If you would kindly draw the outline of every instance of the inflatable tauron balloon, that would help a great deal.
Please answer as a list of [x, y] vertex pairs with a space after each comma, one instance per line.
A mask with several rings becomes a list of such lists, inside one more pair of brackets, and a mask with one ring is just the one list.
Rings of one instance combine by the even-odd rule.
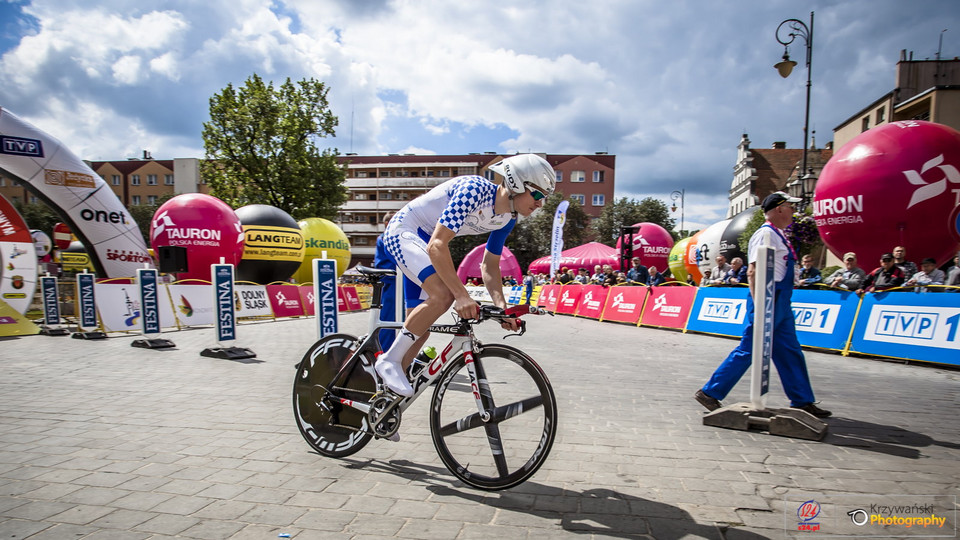
[[257, 204], [237, 208], [236, 214], [240, 220], [244, 233], [244, 247], [242, 259], [237, 267], [236, 276], [237, 281], [247, 281], [264, 284], [288, 279], [301, 265], [304, 255], [304, 241], [302, 232], [297, 223], [287, 212], [273, 206]]
[[[640, 257], [642, 264], [647, 267], [654, 266], [661, 271], [665, 270], [668, 266], [671, 249], [674, 244], [673, 239], [669, 232], [658, 224], [647, 222], [634, 224], [633, 227], [639, 228], [633, 236], [633, 256]], [[622, 236], [618, 239], [616, 247], [619, 254], [626, 236]]]
[[849, 251], [856, 252], [861, 266], [868, 270], [878, 266], [881, 254], [892, 251], [895, 246], [904, 245], [909, 260], [918, 261], [931, 256], [941, 265], [960, 249], [960, 132], [941, 124], [910, 120], [881, 125], [859, 135], [838, 150], [823, 169], [815, 191], [814, 214], [821, 237], [832, 252], [838, 256]]
[[335, 224], [327, 219], [315, 217], [299, 221], [298, 225], [303, 233], [305, 245], [305, 251], [302, 265], [295, 271], [294, 278], [299, 283], [313, 282], [312, 267], [312, 260], [316, 258], [322, 258], [325, 251], [327, 258], [336, 260], [338, 277], [347, 270], [351, 261], [351, 252], [349, 240], [344, 232]]
[[188, 271], [176, 274], [178, 279], [196, 279], [211, 281], [211, 264], [220, 263], [222, 257], [225, 263], [237, 265], [242, 260], [244, 236], [240, 220], [231, 207], [219, 199], [205, 194], [193, 193], [179, 195], [167, 201], [156, 211], [151, 222], [150, 240], [154, 250], [162, 246], [179, 246], [187, 248], [187, 261]]

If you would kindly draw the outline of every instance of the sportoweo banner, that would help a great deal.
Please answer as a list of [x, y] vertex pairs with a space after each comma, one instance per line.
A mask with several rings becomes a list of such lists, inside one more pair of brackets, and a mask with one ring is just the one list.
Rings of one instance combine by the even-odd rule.
[[116, 195], [94, 171], [53, 137], [31, 125], [5, 109], [0, 108], [0, 170], [16, 178], [34, 195], [56, 211], [86, 248], [98, 276], [102, 278], [129, 277], [145, 265], [154, 266], [138, 226]]

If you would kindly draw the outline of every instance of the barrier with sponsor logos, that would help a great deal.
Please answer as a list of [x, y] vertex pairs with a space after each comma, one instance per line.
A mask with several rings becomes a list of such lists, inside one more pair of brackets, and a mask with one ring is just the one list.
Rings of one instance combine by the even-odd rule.
[[538, 299], [537, 306], [545, 309], [549, 311], [555, 311], [557, 306], [561, 285], [546, 285], [543, 286]]
[[749, 292], [748, 287], [701, 287], [697, 291], [686, 327], [688, 331], [735, 337], [740, 337], [746, 325], [747, 299]]
[[638, 326], [650, 326], [664, 328], [685, 329], [692, 310], [695, 298], [698, 294], [698, 288], [690, 286], [657, 286], [649, 288], [649, 294], [638, 322]]
[[558, 314], [575, 315], [581, 297], [583, 293], [584, 286], [579, 284], [559, 285], [558, 299], [555, 306], [554, 313]]
[[791, 306], [793, 311], [798, 338], [801, 345], [841, 351], [845, 349], [855, 320], [860, 299], [854, 292], [837, 289], [794, 289], [792, 297]]
[[641, 311], [648, 294], [648, 288], [635, 286], [617, 286], [612, 288], [606, 296], [600, 321], [609, 321], [636, 324], [640, 317]]
[[863, 295], [849, 345], [849, 350], [859, 353], [956, 365], [960, 365], [960, 294], [917, 293], [911, 292], [883, 292]]
[[582, 286], [582, 292], [580, 300], [576, 310], [576, 316], [589, 318], [599, 320], [601, 316], [610, 288], [595, 284]]
[[276, 317], [286, 317], [303, 316], [305, 313], [301, 299], [299, 286], [288, 284], [269, 284], [265, 286], [267, 294], [273, 312]]

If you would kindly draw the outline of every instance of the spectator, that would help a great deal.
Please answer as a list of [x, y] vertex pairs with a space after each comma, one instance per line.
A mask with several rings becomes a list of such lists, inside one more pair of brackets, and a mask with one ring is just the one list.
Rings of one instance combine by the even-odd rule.
[[536, 279], [530, 272], [523, 277], [523, 281], [525, 301], [525, 305], [530, 305], [532, 297], [533, 290]]
[[573, 277], [569, 271], [567, 267], [563, 267], [562, 269], [558, 271], [557, 276], [557, 282], [564, 285], [571, 283], [573, 281]]
[[[946, 276], [945, 285], [955, 286], [960, 287], [960, 252], [958, 252], [953, 259], [954, 264], [947, 270]], [[953, 290], [952, 292], [957, 292], [959, 291]]]
[[616, 284], [616, 274], [613, 270], [611, 265], [605, 263], [602, 268], [602, 273], [603, 277], [601, 283], [603, 285], [607, 286], [611, 286]]
[[932, 258], [926, 258], [921, 263], [921, 271], [914, 274], [911, 278], [906, 281], [905, 285], [917, 285], [917, 291], [928, 291], [926, 286], [933, 285], [943, 285], [946, 279], [945, 272], [936, 268], [936, 261]]
[[800, 270], [798, 274], [798, 278], [796, 286], [800, 288], [805, 288], [814, 286], [822, 281], [822, 276], [820, 270], [813, 265], [813, 259], [811, 255], [807, 254], [802, 257], [802, 262]]
[[828, 286], [851, 290], [857, 290], [866, 276], [865, 272], [857, 266], [856, 254], [853, 252], [848, 252], [843, 255], [844, 268], [840, 268], [829, 276], [825, 282]]
[[742, 258], [738, 257], [735, 257], [730, 264], [730, 270], [725, 275], [723, 281], [726, 284], [730, 285], [747, 284], [747, 268], [744, 264]]
[[866, 292], [878, 292], [900, 286], [904, 283], [904, 273], [895, 263], [892, 253], [886, 253], [881, 256], [881, 265], [866, 276], [857, 292], [859, 294]]
[[649, 276], [649, 280], [647, 284], [650, 286], [658, 286], [664, 283], [665, 279], [664, 275], [658, 271], [657, 267], [651, 265], [648, 270]]
[[622, 272], [616, 272], [615, 285], [623, 285], [628, 283], [628, 279], [626, 274]]
[[711, 275], [713, 276], [714, 284], [718, 284], [723, 283], [725, 278], [732, 267], [731, 264], [727, 263], [725, 256], [719, 254], [715, 259], [716, 265], [712, 270]]
[[604, 275], [600, 265], [595, 265], [594, 269], [594, 273], [591, 275], [590, 282], [596, 284], [602, 284], [606, 276]]
[[713, 280], [711, 278], [711, 270], [707, 269], [701, 279], [700, 286], [703, 287], [708, 286], [713, 284]]
[[900, 268], [904, 275], [904, 280], [909, 280], [918, 270], [917, 265], [911, 261], [907, 261], [905, 255], [905, 248], [902, 246], [896, 246], [893, 251], [892, 254], [894, 258], [894, 264]]
[[646, 285], [649, 280], [649, 273], [647, 267], [642, 264], [639, 257], [632, 257], [632, 267], [627, 271], [626, 276], [629, 281], [634, 284], [639, 284]]
[[575, 282], [586, 285], [590, 282], [590, 277], [588, 273], [586, 268], [579, 268], [578, 274], [575, 278]]
[[693, 275], [687, 274], [685, 281], [688, 285], [695, 286], [697, 286], [697, 284], [692, 276]]

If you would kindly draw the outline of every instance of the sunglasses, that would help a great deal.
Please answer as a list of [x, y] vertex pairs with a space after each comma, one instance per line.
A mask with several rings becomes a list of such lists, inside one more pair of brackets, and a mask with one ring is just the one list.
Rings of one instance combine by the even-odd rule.
[[546, 195], [542, 192], [534, 188], [528, 186], [528, 190], [529, 190], [534, 201], [540, 201], [546, 198]]

